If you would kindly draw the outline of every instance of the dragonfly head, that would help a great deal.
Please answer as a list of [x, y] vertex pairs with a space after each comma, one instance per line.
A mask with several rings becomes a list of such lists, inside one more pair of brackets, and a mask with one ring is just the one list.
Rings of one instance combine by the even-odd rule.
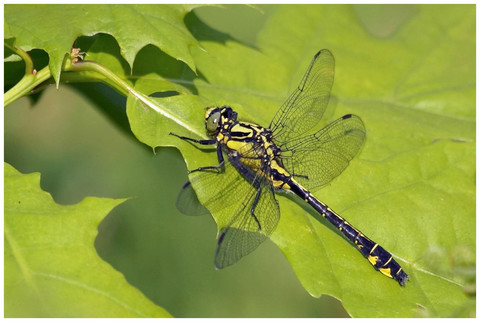
[[237, 113], [232, 110], [231, 107], [225, 105], [221, 107], [214, 107], [206, 109], [205, 118], [206, 128], [210, 136], [214, 136], [219, 133], [220, 129], [223, 124], [235, 122], [237, 117]]

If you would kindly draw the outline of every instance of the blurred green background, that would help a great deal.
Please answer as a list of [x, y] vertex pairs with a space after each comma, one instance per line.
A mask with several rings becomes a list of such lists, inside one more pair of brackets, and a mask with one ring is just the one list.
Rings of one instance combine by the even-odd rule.
[[[38, 172], [42, 174], [41, 186], [60, 204], [74, 204], [89, 196], [112, 197], [135, 197], [113, 210], [100, 225], [96, 245], [99, 255], [125, 275], [129, 282], [176, 317], [348, 317], [339, 301], [328, 296], [317, 299], [310, 296], [301, 286], [292, 269], [279, 250], [269, 241], [237, 264], [224, 270], [215, 271], [213, 259], [216, 242], [216, 225], [209, 216], [189, 217], [181, 215], [175, 208], [176, 195], [187, 178], [185, 163], [176, 149], [162, 148], [155, 151], [137, 141], [132, 134], [116, 124], [126, 124], [127, 120], [124, 109], [103, 111], [81, 94], [82, 86], [61, 84], [58, 91], [52, 85], [43, 92], [38, 102], [34, 104], [26, 97], [5, 108], [5, 160], [23, 173]], [[230, 34], [239, 41], [254, 47], [256, 35], [271, 12], [275, 11], [276, 5], [261, 5], [256, 8], [237, 5], [229, 5], [224, 8], [210, 7], [196, 9], [194, 13], [213, 28]], [[124, 106], [124, 98], [102, 85], [94, 86], [119, 102], [117, 106]], [[119, 119], [115, 125], [107, 113], [115, 114]]]

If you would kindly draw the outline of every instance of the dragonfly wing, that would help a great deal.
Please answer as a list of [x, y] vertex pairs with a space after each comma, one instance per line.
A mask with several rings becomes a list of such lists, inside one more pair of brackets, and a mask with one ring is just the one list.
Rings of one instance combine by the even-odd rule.
[[261, 243], [267, 239], [274, 230], [279, 220], [280, 216], [279, 206], [277, 200], [275, 199], [273, 187], [262, 177], [258, 174], [252, 174], [250, 170], [244, 166], [237, 160], [231, 159], [232, 164], [242, 173], [245, 171], [250, 171], [248, 175], [254, 175], [248, 190], [244, 195], [243, 200], [227, 225], [220, 231], [215, 258], [215, 266], [220, 269], [235, 263], [241, 258], [256, 249]]
[[324, 128], [311, 135], [286, 142], [281, 146], [282, 152], [282, 161], [287, 170], [294, 175], [296, 180], [301, 184], [310, 189], [312, 189], [326, 184], [339, 175], [348, 165], [350, 161], [360, 150], [364, 142], [366, 133], [364, 125], [361, 119], [357, 115], [348, 114], [331, 123]]
[[334, 58], [329, 50], [323, 49], [316, 54], [311, 63], [298, 87], [285, 102], [277, 112], [269, 126], [273, 133], [278, 142], [286, 142], [292, 139], [300, 136], [314, 127], [321, 119], [327, 107], [334, 78]]
[[[205, 210], [213, 215], [219, 227], [225, 226], [237, 209], [241, 199], [250, 189], [250, 183], [242, 177], [230, 162], [224, 162], [224, 169], [218, 171], [214, 170], [192, 172], [189, 177], [192, 184], [187, 190], [183, 189], [177, 199], [177, 207], [184, 213], [191, 215], [195, 215], [195, 211], [199, 211], [198, 215], [202, 214]], [[198, 205], [192, 199], [192, 195], [197, 196], [203, 207]], [[192, 186], [198, 187], [201, 191], [197, 189], [198, 195], [193, 191]]]
[[210, 213], [199, 201], [190, 181], [187, 181], [182, 188], [177, 198], [176, 202], [176, 206], [179, 211], [186, 215], [192, 216], [203, 215]]

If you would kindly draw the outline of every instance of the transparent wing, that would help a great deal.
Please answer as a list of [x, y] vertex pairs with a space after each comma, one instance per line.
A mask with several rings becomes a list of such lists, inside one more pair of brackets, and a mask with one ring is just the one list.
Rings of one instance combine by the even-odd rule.
[[[245, 166], [236, 157], [230, 156], [225, 163], [225, 168], [223, 172], [211, 171], [194, 172], [191, 176], [192, 185], [197, 185], [202, 190], [197, 190], [199, 199], [214, 216], [220, 231], [215, 258], [215, 266], [219, 269], [233, 264], [241, 258], [251, 252], [270, 236], [279, 221], [280, 215], [279, 207], [272, 188], [264, 179]], [[250, 212], [256, 199], [256, 206], [254, 210], [255, 218]], [[260, 187], [260, 193], [258, 199], [257, 192]], [[244, 177], [240, 172], [245, 173]]]
[[329, 50], [323, 49], [315, 55], [311, 63], [297, 89], [291, 95], [276, 113], [269, 127], [273, 132], [273, 136], [278, 143], [282, 143], [298, 137], [310, 130], [320, 121], [327, 107], [329, 100], [334, 77], [334, 58]]
[[361, 119], [355, 115], [348, 114], [337, 120], [331, 123], [324, 128], [311, 135], [304, 137], [292, 140], [281, 145], [282, 154], [281, 159], [286, 169], [293, 174], [296, 180], [307, 188], [312, 189], [326, 184], [341, 173], [348, 165], [351, 159], [358, 153], [362, 146], [365, 139], [366, 134], [364, 125]]
[[177, 209], [181, 212], [186, 215], [192, 216], [203, 215], [210, 213], [199, 201], [190, 181], [187, 181], [182, 188], [177, 197], [176, 204]]
[[[251, 184], [241, 176], [235, 168], [226, 159], [224, 171], [217, 171], [213, 170], [193, 172], [190, 176], [190, 181], [196, 189], [198, 199], [207, 211], [213, 214], [218, 226], [223, 228], [228, 222], [237, 209], [244, 196], [249, 190]], [[178, 208], [189, 209], [186, 211], [190, 216], [195, 212], [191, 210], [197, 206], [191, 207], [187, 205], [192, 202], [187, 197], [181, 195], [187, 195], [190, 193], [182, 190], [177, 201], [181, 200], [187, 203]]]
[[[244, 196], [243, 200], [227, 225], [221, 231], [219, 236], [215, 258], [215, 266], [220, 269], [235, 263], [241, 258], [256, 249], [261, 243], [267, 239], [274, 230], [280, 218], [280, 213], [278, 203], [275, 198], [273, 187], [262, 177], [257, 173], [249, 186], [249, 190]], [[230, 160], [242, 173], [249, 170], [236, 160]]]

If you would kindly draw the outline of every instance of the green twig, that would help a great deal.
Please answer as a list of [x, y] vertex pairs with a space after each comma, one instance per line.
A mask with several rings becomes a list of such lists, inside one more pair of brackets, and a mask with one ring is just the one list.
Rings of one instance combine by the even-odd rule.
[[78, 71], [76, 72], [89, 71], [93, 71], [105, 77], [103, 81], [120, 91], [123, 95], [127, 96], [130, 94], [134, 96], [147, 106], [160, 113], [164, 113], [153, 101], [149, 99], [147, 95], [137, 91], [134, 87], [100, 64], [93, 61], [81, 61], [79, 62], [74, 62], [66, 65], [65, 70]]
[[105, 77], [104, 81], [121, 92], [124, 96], [132, 95], [145, 105], [157, 112], [183, 126], [189, 129], [189, 126], [176, 116], [168, 112], [167, 109], [162, 109], [146, 95], [137, 91], [134, 87], [100, 64], [92, 61], [83, 61], [77, 62], [71, 61], [65, 65], [65, 70], [68, 70], [80, 72], [89, 72], [93, 71]]
[[[127, 96], [131, 95], [142, 102], [145, 105], [168, 118], [173, 119], [178, 123], [182, 124], [187, 127], [180, 119], [161, 108], [152, 100], [146, 95], [138, 91], [129, 83], [119, 77], [111, 71], [97, 62], [91, 61], [79, 61], [79, 58], [83, 58], [82, 54], [78, 48], [72, 48], [71, 54], [66, 60], [63, 68], [61, 77], [62, 81], [83, 81], [90, 80], [104, 83], [112, 87], [123, 95]], [[17, 99], [30, 93], [38, 86], [43, 83], [48, 81], [52, 76], [48, 66], [37, 73], [26, 73], [22, 80], [18, 83], [5, 94], [4, 101], [4, 107]], [[11, 48], [24, 58], [27, 65], [32, 66], [28, 68], [33, 68], [33, 63], [27, 53]]]
[[[112, 87], [123, 95], [127, 96], [130, 94], [141, 100], [140, 101], [158, 112], [161, 112], [157, 105], [150, 100], [146, 95], [135, 90], [132, 85], [125, 81], [103, 66], [93, 61], [78, 61], [82, 54], [77, 48], [73, 48], [70, 56], [66, 58], [61, 78], [67, 81], [81, 81], [102, 82]], [[24, 77], [13, 87], [5, 93], [4, 102], [5, 107], [14, 101], [29, 94], [41, 84], [48, 81], [52, 76], [48, 66], [37, 73], [33, 68], [33, 62], [28, 54], [20, 49], [5, 43], [5, 45], [25, 60], [26, 70]]]
[[34, 88], [47, 80], [51, 77], [51, 73], [49, 67], [47, 66], [40, 71], [34, 74], [27, 74], [13, 87], [5, 93], [4, 98], [4, 107], [8, 106], [9, 104], [22, 97], [32, 92]]
[[25, 75], [35, 74], [36, 72], [35, 70], [34, 72], [33, 62], [30, 56], [26, 52], [21, 49], [11, 45], [7, 42], [4, 41], [4, 46], [8, 48], [23, 59], [25, 63]]
[[34, 69], [33, 62], [30, 56], [26, 52], [21, 49], [4, 42], [4, 46], [8, 48], [23, 59], [25, 63], [25, 74], [23, 78], [13, 87], [8, 91], [4, 94], [4, 106], [7, 106], [14, 101], [28, 94], [37, 86], [51, 77], [50, 69], [46, 67], [39, 72]]

